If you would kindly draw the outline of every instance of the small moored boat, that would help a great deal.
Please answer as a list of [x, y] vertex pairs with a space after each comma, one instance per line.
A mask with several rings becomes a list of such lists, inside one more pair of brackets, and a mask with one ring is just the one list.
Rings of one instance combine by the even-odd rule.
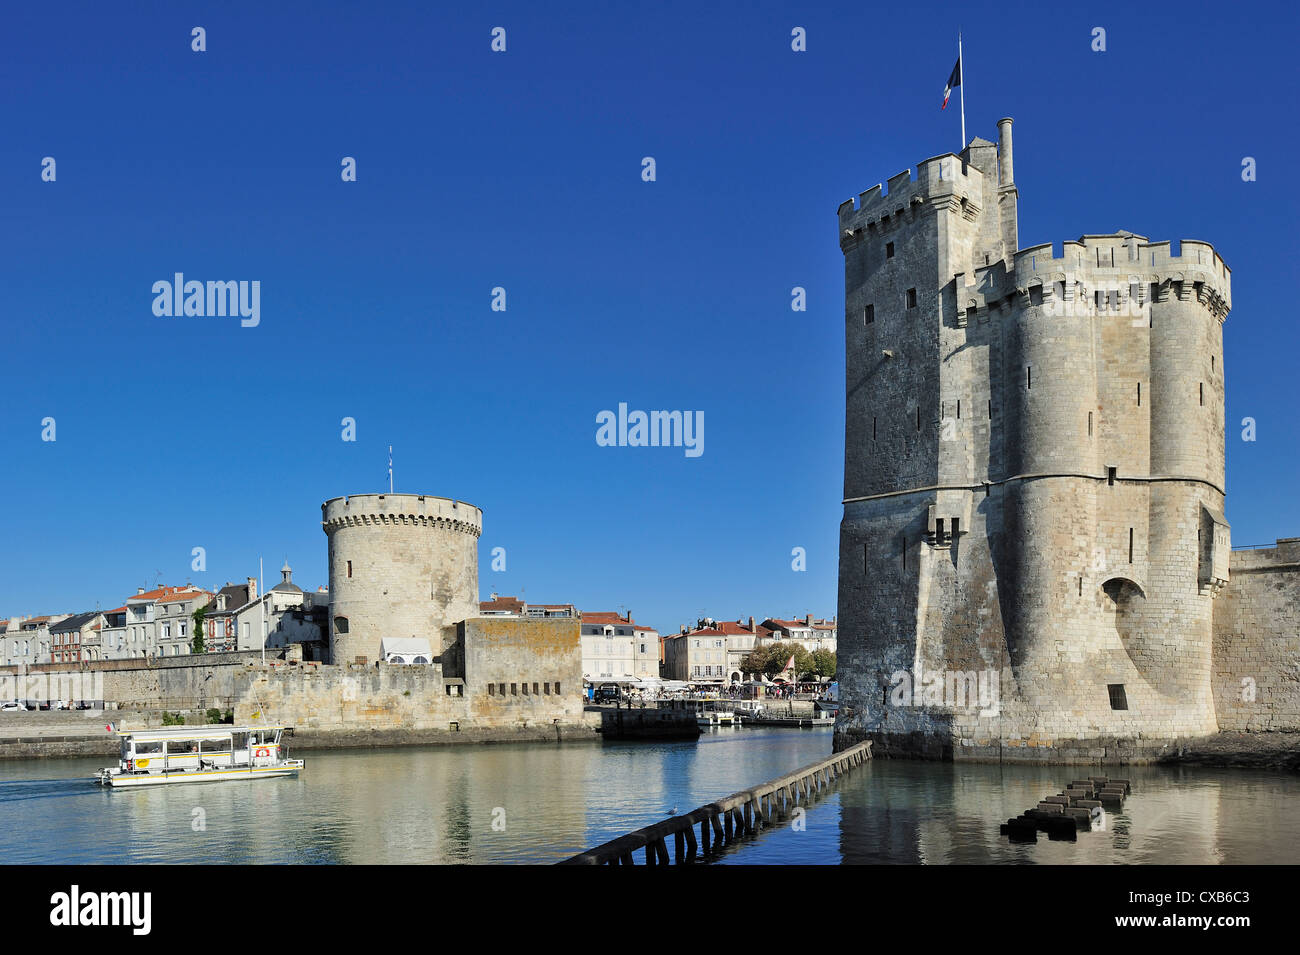
[[305, 763], [302, 759], [286, 759], [282, 742], [283, 726], [236, 726], [210, 725], [189, 727], [181, 726], [155, 730], [119, 731], [121, 753], [118, 767], [105, 767], [94, 775], [103, 786], [132, 787], [179, 783], [249, 779], [296, 775]]

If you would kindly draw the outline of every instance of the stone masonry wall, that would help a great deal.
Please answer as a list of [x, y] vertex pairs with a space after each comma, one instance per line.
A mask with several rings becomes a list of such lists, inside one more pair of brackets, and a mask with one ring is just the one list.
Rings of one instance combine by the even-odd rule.
[[1278, 540], [1275, 548], [1235, 551], [1231, 554], [1229, 582], [1219, 597], [1214, 629], [1213, 680], [1218, 722], [1222, 730], [1251, 731], [1300, 731], [1300, 538]]
[[523, 730], [584, 724], [578, 620], [473, 618], [461, 624], [464, 653], [448, 653], [450, 659], [463, 662], [463, 677], [447, 675], [443, 666], [363, 665], [329, 665], [249, 669], [242, 680], [234, 721], [253, 722], [253, 713], [261, 712], [262, 719], [295, 726], [295, 731], [331, 733], [430, 731], [476, 735], [498, 730], [506, 739]]

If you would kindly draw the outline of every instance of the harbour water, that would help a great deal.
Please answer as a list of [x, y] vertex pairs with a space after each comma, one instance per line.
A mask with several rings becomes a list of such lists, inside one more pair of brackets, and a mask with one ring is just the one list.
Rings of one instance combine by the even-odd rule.
[[[99, 788], [89, 777], [106, 759], [0, 761], [0, 863], [548, 863], [819, 759], [831, 752], [830, 730], [722, 729], [708, 731], [698, 742], [395, 748], [379, 750], [297, 751], [308, 763], [300, 778], [116, 791]], [[1126, 766], [1134, 791], [1103, 832], [1081, 833], [1078, 843], [1009, 844], [997, 826], [1087, 770], [1082, 768], [962, 765], [880, 760], [852, 773], [809, 809], [798, 825], [783, 824], [730, 848], [716, 860], [724, 864], [795, 863], [1294, 863], [1300, 855], [1300, 816], [1289, 810], [1300, 797], [1300, 777], [1257, 771]]]

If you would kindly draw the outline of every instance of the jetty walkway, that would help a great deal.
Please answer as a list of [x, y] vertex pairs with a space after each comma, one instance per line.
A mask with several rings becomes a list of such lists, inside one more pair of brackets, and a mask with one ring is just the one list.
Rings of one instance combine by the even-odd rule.
[[[635, 865], [637, 860], [634, 853], [643, 851], [645, 865], [688, 864], [743, 835], [755, 833], [760, 828], [790, 814], [794, 808], [831, 786], [835, 780], [871, 758], [871, 744], [868, 740], [779, 778], [736, 793], [687, 813], [642, 828], [579, 854], [560, 863], [568, 865]], [[675, 848], [670, 855], [667, 845], [670, 838]], [[699, 826], [698, 840], [694, 829]]]

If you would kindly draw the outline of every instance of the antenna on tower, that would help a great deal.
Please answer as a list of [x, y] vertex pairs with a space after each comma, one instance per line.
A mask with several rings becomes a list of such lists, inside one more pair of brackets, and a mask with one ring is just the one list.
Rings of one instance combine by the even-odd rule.
[[389, 494], [393, 493], [393, 473], [392, 446], [390, 445], [388, 449], [388, 465], [389, 487]]

